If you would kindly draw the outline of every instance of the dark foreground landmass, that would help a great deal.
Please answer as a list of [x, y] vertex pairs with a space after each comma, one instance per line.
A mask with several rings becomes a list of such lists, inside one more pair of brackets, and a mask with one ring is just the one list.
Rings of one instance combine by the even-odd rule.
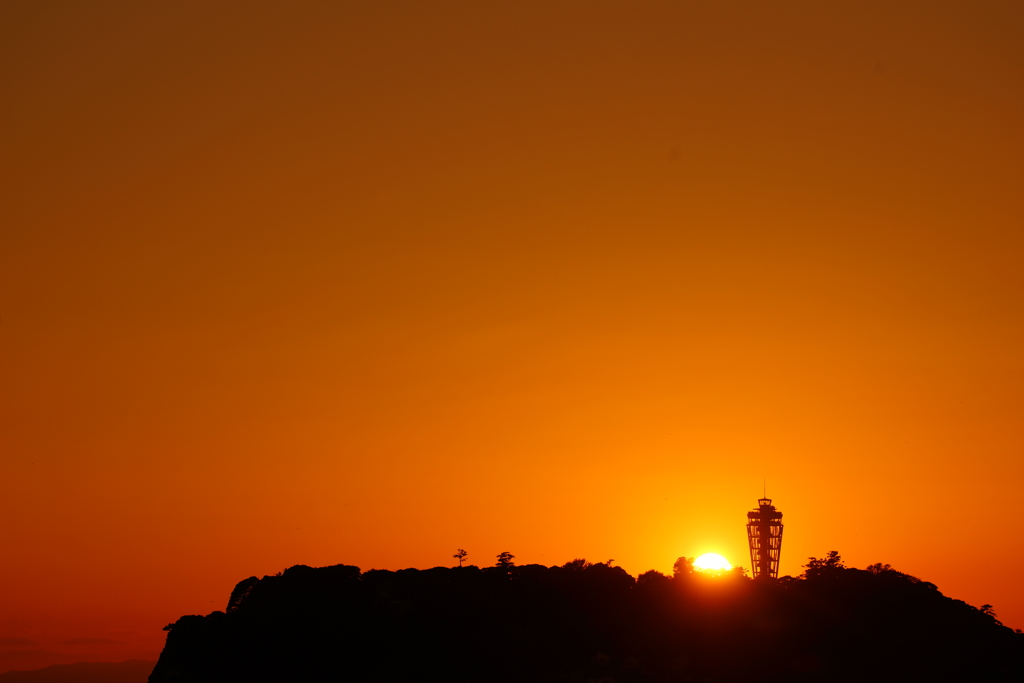
[[40, 669], [25, 671], [11, 671], [0, 674], [0, 683], [144, 683], [154, 668], [154, 662], [142, 660], [130, 660], [125, 662], [111, 663], [84, 662], [62, 665], [54, 665]]
[[828, 560], [814, 560], [803, 577], [753, 581], [736, 573], [712, 578], [695, 573], [683, 562], [673, 578], [651, 571], [636, 579], [609, 563], [592, 564], [578, 560], [556, 568], [538, 565], [364, 572], [350, 565], [315, 568], [295, 566], [278, 575], [245, 579], [234, 589], [225, 612], [183, 617], [169, 627], [166, 646], [149, 680], [153, 683], [252, 681], [366, 681], [535, 682], [832, 681], [1024, 681], [1024, 636], [1001, 625], [987, 606], [981, 610], [941, 594], [934, 585], [877, 564], [867, 570], [846, 569], [834, 553]]

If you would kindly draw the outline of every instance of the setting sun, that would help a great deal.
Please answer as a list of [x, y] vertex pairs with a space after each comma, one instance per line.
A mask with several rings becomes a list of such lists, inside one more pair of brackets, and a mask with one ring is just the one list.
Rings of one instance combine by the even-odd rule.
[[707, 553], [697, 558], [693, 564], [694, 568], [700, 571], [718, 572], [732, 569], [732, 566], [724, 556], [714, 553]]

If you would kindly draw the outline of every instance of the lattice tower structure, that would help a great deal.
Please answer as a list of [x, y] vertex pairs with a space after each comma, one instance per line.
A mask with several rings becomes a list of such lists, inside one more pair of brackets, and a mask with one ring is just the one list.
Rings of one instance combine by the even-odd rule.
[[780, 558], [783, 532], [782, 513], [775, 508], [771, 499], [763, 498], [758, 501], [758, 508], [747, 513], [748, 520], [747, 530], [753, 577], [755, 579], [763, 577], [777, 578]]

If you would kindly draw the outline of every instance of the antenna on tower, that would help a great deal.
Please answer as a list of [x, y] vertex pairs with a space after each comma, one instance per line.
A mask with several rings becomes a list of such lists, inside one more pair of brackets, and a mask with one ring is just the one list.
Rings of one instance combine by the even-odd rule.
[[763, 478], [763, 498], [767, 498], [766, 493], [766, 478], [767, 477]]

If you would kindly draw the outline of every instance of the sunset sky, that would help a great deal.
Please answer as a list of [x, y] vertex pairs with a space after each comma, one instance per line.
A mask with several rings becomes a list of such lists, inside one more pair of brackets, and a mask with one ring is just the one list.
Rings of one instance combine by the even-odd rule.
[[976, 606], [989, 602], [1007, 626], [1024, 628], [1021, 524], [1024, 485], [1024, 3], [1008, 2], [111, 2], [15, 0], [0, 4], [0, 208], [0, 671], [74, 661], [158, 657], [169, 621], [224, 608], [234, 583], [299, 564], [391, 569], [451, 565], [458, 547], [482, 567], [507, 550], [522, 564], [611, 559], [634, 575], [710, 551], [749, 568], [744, 524], [764, 485], [785, 518], [781, 574], [799, 574], [808, 557], [838, 550], [850, 567], [886, 562]]

